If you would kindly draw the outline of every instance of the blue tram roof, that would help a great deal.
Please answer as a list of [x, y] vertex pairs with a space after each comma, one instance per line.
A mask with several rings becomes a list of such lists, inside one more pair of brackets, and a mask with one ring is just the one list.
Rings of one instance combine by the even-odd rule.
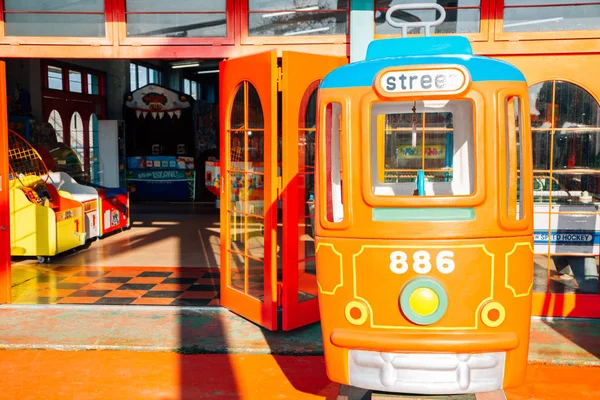
[[369, 44], [365, 61], [351, 63], [338, 68], [325, 77], [321, 84], [321, 88], [343, 88], [371, 86], [376, 75], [384, 68], [395, 66], [424, 65], [429, 64], [456, 64], [464, 66], [471, 73], [471, 81], [475, 82], [492, 81], [525, 81], [523, 74], [515, 67], [504, 61], [473, 55], [471, 45], [467, 38], [458, 36], [450, 37], [434, 37], [400, 38], [376, 40]]

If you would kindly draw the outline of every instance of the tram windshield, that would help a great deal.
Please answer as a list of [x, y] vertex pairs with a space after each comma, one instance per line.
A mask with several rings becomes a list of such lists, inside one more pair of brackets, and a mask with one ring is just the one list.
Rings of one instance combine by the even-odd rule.
[[469, 195], [473, 193], [475, 185], [474, 128], [473, 103], [467, 100], [426, 100], [422, 101], [375, 103], [372, 108], [371, 133], [371, 155], [374, 167], [372, 171], [373, 193], [378, 196], [413, 196], [418, 194], [417, 186], [421, 182], [425, 196], [448, 196]]

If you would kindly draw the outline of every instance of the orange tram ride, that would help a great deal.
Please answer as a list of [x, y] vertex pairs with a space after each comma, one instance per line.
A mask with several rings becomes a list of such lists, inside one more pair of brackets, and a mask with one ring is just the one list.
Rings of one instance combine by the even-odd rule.
[[524, 380], [528, 354], [533, 270], [532, 156], [527, 85], [522, 72], [506, 62], [473, 55], [469, 41], [462, 37], [425, 37], [375, 40], [369, 46], [366, 60], [346, 65], [331, 72], [320, 85], [318, 96], [318, 135], [316, 162], [316, 258], [321, 320], [327, 372], [332, 381], [354, 388], [384, 392], [434, 395], [497, 392], [518, 385]]

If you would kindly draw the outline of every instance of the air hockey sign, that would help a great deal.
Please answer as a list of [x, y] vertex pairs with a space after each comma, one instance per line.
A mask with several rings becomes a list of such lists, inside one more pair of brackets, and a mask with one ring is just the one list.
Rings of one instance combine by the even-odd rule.
[[467, 70], [460, 66], [434, 68], [428, 67], [409, 69], [389, 68], [380, 72], [376, 78], [375, 83], [375, 89], [381, 95], [387, 97], [393, 97], [423, 95], [434, 95], [438, 94], [451, 95], [459, 94], [467, 90], [470, 83], [470, 76]]

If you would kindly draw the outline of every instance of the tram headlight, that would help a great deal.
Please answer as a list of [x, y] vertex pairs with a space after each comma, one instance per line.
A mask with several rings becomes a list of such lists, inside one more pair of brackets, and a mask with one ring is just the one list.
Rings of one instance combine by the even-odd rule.
[[368, 316], [368, 312], [367, 308], [365, 304], [359, 301], [351, 301], [346, 305], [345, 310], [345, 316], [348, 321], [352, 324], [358, 326], [364, 324], [366, 321]]
[[420, 277], [411, 280], [405, 284], [401, 291], [400, 300], [400, 307], [402, 312], [408, 320], [419, 325], [429, 325], [438, 322], [446, 312], [448, 304], [448, 297], [442, 284], [436, 280], [428, 277]]
[[481, 319], [486, 326], [493, 328], [500, 326], [504, 321], [506, 316], [506, 312], [504, 307], [500, 303], [495, 301], [491, 301], [484, 306], [481, 312]]

